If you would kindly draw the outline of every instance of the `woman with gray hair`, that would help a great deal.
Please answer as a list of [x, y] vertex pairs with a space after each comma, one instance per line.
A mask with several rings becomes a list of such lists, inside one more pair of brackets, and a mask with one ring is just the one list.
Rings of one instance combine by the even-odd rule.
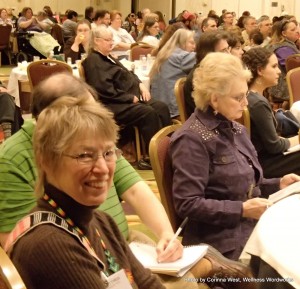
[[95, 102], [91, 96], [76, 97], [62, 96], [41, 112], [35, 129], [33, 141], [35, 157], [39, 176], [36, 189], [39, 198], [33, 212], [22, 220], [20, 224], [27, 224], [22, 229], [27, 228], [12, 244], [8, 238], [7, 245], [11, 252], [11, 257], [21, 276], [27, 288], [76, 288], [80, 289], [107, 288], [109, 282], [114, 279], [120, 279], [123, 275], [123, 283], [118, 283], [118, 288], [149, 288], [160, 289], [164, 288], [160, 281], [140, 264], [135, 258], [118, 228], [111, 217], [95, 209], [105, 201], [112, 183], [117, 160], [120, 155], [120, 151], [116, 147], [118, 128], [111, 113], [100, 104]]
[[293, 174], [287, 175], [280, 179], [265, 179], [254, 147], [251, 142], [244, 126], [234, 120], [241, 118], [244, 109], [247, 105], [248, 88], [247, 83], [251, 75], [243, 66], [239, 58], [229, 54], [216, 52], [208, 54], [195, 70], [193, 82], [194, 88], [193, 96], [195, 100], [196, 110], [180, 129], [173, 134], [170, 145], [170, 153], [173, 169], [173, 195], [175, 209], [181, 218], [189, 217], [183, 236], [183, 245], [190, 245], [197, 244], [201, 242], [207, 243], [215, 247], [226, 257], [232, 259], [238, 259], [256, 222], [272, 203], [266, 199], [260, 197], [262, 194], [266, 196], [300, 179], [300, 177]]
[[182, 77], [187, 76], [195, 64], [196, 63], [195, 52], [194, 32], [186, 29], [178, 29], [158, 53], [152, 68], [149, 74], [151, 83], [151, 93], [154, 98], [162, 101], [168, 105], [172, 119], [179, 116], [179, 112], [174, 91], [174, 87], [177, 80]]
[[[100, 101], [113, 112], [119, 126], [133, 128], [133, 126], [137, 126], [145, 142], [148, 151], [150, 141], [154, 134], [162, 128], [171, 124], [170, 114], [168, 108], [164, 103], [154, 99], [151, 99], [151, 95], [147, 88], [134, 73], [128, 70], [115, 58], [111, 54], [113, 46], [113, 35], [109, 28], [103, 26], [99, 26], [92, 31], [92, 35], [90, 41], [90, 50], [88, 55], [82, 64], [85, 74], [86, 82], [96, 90]], [[145, 159], [138, 162], [141, 169], [152, 169]]]

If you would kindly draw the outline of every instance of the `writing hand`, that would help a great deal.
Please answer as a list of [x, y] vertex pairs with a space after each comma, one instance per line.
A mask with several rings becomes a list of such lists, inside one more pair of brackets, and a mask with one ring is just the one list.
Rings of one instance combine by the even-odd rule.
[[158, 243], [157, 244], [156, 250], [157, 254], [157, 258], [158, 262], [162, 263], [165, 262], [172, 262], [182, 257], [183, 251], [183, 247], [181, 243], [178, 239], [175, 240], [170, 243], [172, 236], [171, 236], [164, 238], [160, 239]]

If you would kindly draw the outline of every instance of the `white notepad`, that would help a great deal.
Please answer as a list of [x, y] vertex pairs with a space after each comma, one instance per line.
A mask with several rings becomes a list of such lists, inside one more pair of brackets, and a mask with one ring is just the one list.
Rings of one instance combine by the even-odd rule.
[[128, 245], [137, 259], [142, 263], [144, 267], [150, 269], [153, 273], [157, 273], [174, 276], [181, 277], [195, 264], [207, 253], [208, 246], [204, 245], [201, 245], [184, 247], [183, 254], [182, 258], [173, 262], [167, 263], [157, 263], [157, 255], [155, 247], [145, 244], [133, 242]]
[[281, 190], [277, 191], [277, 192], [270, 195], [268, 199], [274, 203], [275, 203], [281, 200], [282, 199], [294, 194], [300, 194], [300, 181], [299, 181], [292, 184]]

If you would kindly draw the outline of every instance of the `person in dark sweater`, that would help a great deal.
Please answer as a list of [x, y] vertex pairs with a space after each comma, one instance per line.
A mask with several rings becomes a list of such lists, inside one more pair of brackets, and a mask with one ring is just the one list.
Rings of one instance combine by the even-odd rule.
[[82, 55], [87, 53], [89, 44], [91, 28], [91, 25], [89, 21], [85, 19], [81, 20], [77, 23], [76, 33], [76, 36], [74, 36], [67, 40], [67, 41], [64, 46], [64, 52], [66, 61], [69, 56], [72, 60], [72, 63], [75, 63], [76, 61], [81, 59]]
[[277, 121], [274, 116], [272, 108], [268, 100], [263, 95], [264, 90], [277, 84], [280, 76], [280, 70], [277, 58], [273, 51], [266, 48], [258, 47], [251, 49], [244, 54], [242, 59], [244, 63], [252, 73], [253, 77], [249, 82], [248, 109], [250, 114], [251, 124], [251, 140], [255, 147], [258, 154], [258, 158], [263, 169], [264, 176], [270, 178], [277, 177], [281, 177], [289, 173], [293, 173], [300, 174], [300, 152], [296, 152], [286, 155], [282, 154], [292, 146], [299, 144], [299, 139], [298, 135], [288, 138], [280, 137], [277, 132]]
[[[106, 288], [108, 278], [115, 273], [123, 271], [132, 288], [157, 289], [165, 288], [157, 277], [139, 263], [132, 253], [126, 242], [112, 218], [96, 209], [99, 205], [105, 201], [108, 191], [112, 183], [117, 158], [120, 154], [119, 150], [115, 147], [118, 129], [113, 119], [112, 113], [88, 96], [76, 98], [66, 96], [58, 99], [41, 113], [34, 134], [34, 149], [39, 175], [36, 191], [40, 197], [36, 206], [33, 210], [37, 219], [41, 216], [47, 216], [48, 223], [29, 228], [24, 235], [17, 240], [11, 253], [11, 257], [27, 288], [54, 288], [93, 289]], [[124, 283], [120, 284], [119, 288], [125, 287]], [[11, 244], [9, 238], [7, 244]]]

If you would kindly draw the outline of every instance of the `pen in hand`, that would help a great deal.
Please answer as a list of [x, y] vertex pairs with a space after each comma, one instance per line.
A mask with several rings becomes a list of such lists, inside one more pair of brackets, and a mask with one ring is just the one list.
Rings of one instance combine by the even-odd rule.
[[183, 228], [186, 224], [188, 220], [188, 217], [186, 217], [181, 224], [172, 238], [168, 244], [165, 250], [167, 250], [170, 245], [171, 244], [175, 241], [181, 232]]

